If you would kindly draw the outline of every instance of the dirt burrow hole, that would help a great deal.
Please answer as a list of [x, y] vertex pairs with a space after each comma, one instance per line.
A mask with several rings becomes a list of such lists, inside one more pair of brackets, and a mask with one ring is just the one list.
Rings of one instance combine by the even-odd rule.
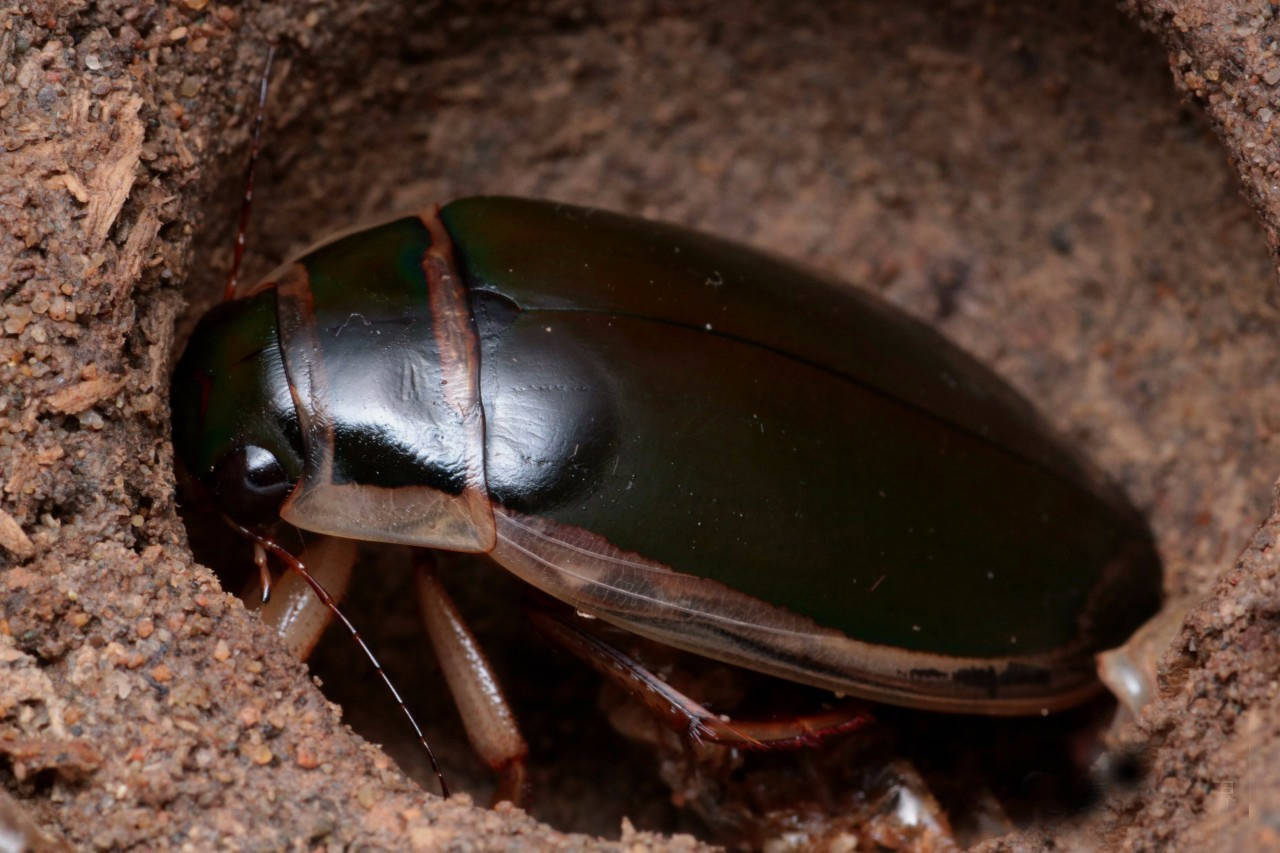
[[[250, 838], [261, 845], [457, 840], [578, 845], [512, 812], [484, 813], [426, 799], [378, 752], [345, 734], [297, 666], [191, 561], [175, 506], [165, 404], [167, 372], [195, 318], [217, 299], [230, 261], [249, 124], [268, 39], [279, 40], [244, 274], [253, 279], [331, 231], [468, 194], [501, 193], [553, 198], [679, 222], [756, 245], [829, 271], [926, 319], [1010, 379], [1147, 511], [1162, 549], [1170, 596], [1206, 595], [1267, 514], [1280, 454], [1276, 284], [1264, 237], [1214, 136], [1173, 90], [1163, 49], [1108, 3], [1049, 4], [759, 2], [754, 4], [556, 3], [474, 10], [443, 4], [302, 2], [231, 8], [190, 1], [164, 10], [109, 3], [14, 14], [7, 51], [15, 68], [44, 50], [36, 76], [7, 80], [23, 119], [69, 151], [73, 134], [99, 133], [98, 157], [49, 166], [21, 221], [45, 220], [14, 253], [35, 272], [4, 283], [6, 318], [35, 302], [49, 282], [72, 284], [80, 332], [40, 319], [5, 338], [8, 433], [0, 457], [7, 510], [33, 542], [34, 563], [7, 554], [10, 690], [4, 726], [24, 743], [79, 744], [76, 761], [9, 751], [6, 785], [40, 821], [79, 845], [174, 844]], [[597, 707], [595, 678], [528, 633], [515, 606], [519, 585], [490, 568], [453, 566], [448, 578], [505, 678], [533, 750], [534, 816], [559, 829], [616, 837], [624, 815], [640, 829], [718, 837], [672, 799], [651, 752], [616, 735]], [[485, 801], [489, 777], [470, 752], [416, 624], [406, 573], [393, 556], [363, 565], [349, 608], [404, 689], [456, 785]], [[412, 777], [428, 778], [403, 722], [346, 638], [329, 636], [311, 666], [349, 724], [387, 747]], [[1097, 842], [1190, 825], [1194, 817], [1146, 809], [1156, 798], [1142, 779], [1132, 789], [1100, 792], [1086, 810], [1033, 809], [1019, 816], [1025, 841], [1082, 833]], [[131, 108], [142, 133], [128, 171], [133, 191], [103, 228], [91, 221], [99, 183], [76, 187], [58, 174], [98, 176], [128, 130]], [[123, 381], [83, 407], [30, 403], [102, 375]], [[204, 562], [235, 561], [242, 551], [222, 536]], [[74, 112], [84, 95], [118, 110], [104, 117]], [[69, 275], [69, 252], [98, 260], [97, 272]], [[57, 445], [65, 454], [43, 463], [30, 458]], [[49, 369], [19, 370], [39, 356]]]

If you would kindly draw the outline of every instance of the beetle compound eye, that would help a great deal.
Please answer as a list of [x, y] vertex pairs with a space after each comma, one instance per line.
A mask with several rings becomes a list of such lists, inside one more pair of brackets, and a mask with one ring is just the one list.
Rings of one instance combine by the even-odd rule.
[[269, 523], [277, 518], [280, 505], [294, 486], [274, 453], [254, 445], [245, 445], [230, 452], [219, 461], [214, 470], [212, 488], [223, 510], [238, 520], [251, 523]]

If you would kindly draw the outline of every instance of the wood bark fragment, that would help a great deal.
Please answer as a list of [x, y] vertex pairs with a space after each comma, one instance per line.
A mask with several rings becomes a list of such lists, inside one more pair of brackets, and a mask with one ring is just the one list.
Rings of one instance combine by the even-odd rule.
[[6, 549], [20, 559], [27, 559], [34, 555], [35, 551], [34, 545], [18, 523], [10, 514], [0, 508], [0, 546]]

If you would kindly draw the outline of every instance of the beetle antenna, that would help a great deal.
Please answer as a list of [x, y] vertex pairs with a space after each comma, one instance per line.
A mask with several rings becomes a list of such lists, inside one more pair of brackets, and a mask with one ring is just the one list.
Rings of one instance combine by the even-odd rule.
[[324, 605], [337, 617], [363, 652], [384, 683], [413, 729], [429, 760], [431, 766], [437, 777], [443, 797], [448, 798], [450, 794], [444, 775], [430, 746], [420, 726], [387, 673], [355, 627], [324, 588], [309, 572], [301, 561], [277, 542], [238, 523], [224, 513], [223, 517], [232, 528], [278, 559], [288, 569], [298, 574], [307, 584]]
[[270, 44], [260, 85], [258, 102], [252, 129], [252, 140], [249, 160], [246, 168], [243, 193], [232, 266], [224, 291], [223, 301], [235, 299], [239, 273], [242, 261], [254, 187], [254, 177], [256, 164], [259, 157], [262, 127], [264, 123], [265, 110], [271, 69], [276, 49], [276, 45]]

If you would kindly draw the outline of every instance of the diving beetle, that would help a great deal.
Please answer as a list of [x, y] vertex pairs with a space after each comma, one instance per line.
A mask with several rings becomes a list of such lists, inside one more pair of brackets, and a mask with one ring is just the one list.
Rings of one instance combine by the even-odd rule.
[[[482, 554], [577, 611], [672, 647], [843, 695], [936, 711], [992, 715], [1040, 714], [1077, 705], [1100, 689], [1093, 656], [1122, 642], [1161, 605], [1161, 567], [1145, 520], [1120, 492], [1060, 442], [1026, 401], [988, 369], [928, 327], [871, 296], [766, 254], [685, 228], [547, 201], [476, 196], [354, 233], [313, 249], [239, 298], [219, 304], [200, 320], [175, 370], [172, 387], [174, 446], [179, 460], [244, 534], [271, 548], [263, 532], [276, 519], [327, 536]], [[490, 674], [480, 664], [472, 670], [471, 706], [485, 706]], [[495, 764], [522, 748], [517, 734], [486, 752]], [[515, 727], [496, 687], [492, 703], [501, 730]], [[441, 619], [470, 642], [456, 609]], [[660, 698], [683, 715], [679, 696]]]

